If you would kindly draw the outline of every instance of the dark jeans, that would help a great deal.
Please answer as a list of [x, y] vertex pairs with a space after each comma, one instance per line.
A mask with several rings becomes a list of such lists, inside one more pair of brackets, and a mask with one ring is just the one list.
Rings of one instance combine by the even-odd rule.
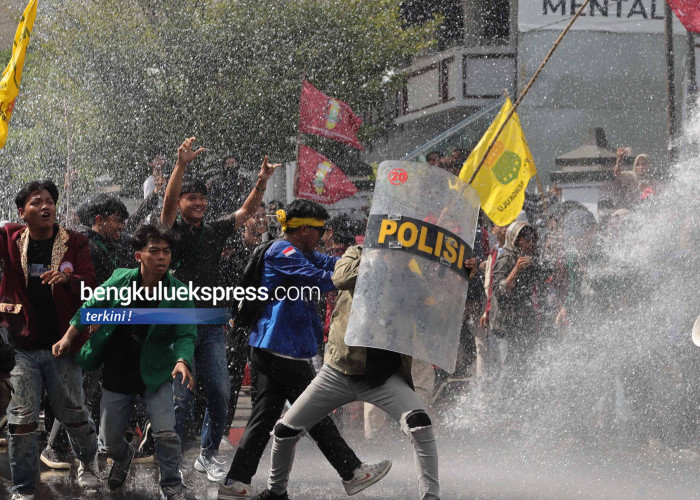
[[[230, 382], [227, 367], [225, 347], [225, 333], [222, 325], [198, 325], [198, 335], [195, 347], [195, 365], [191, 370], [193, 375], [200, 378], [203, 383], [207, 404], [201, 434], [201, 454], [208, 456], [216, 454], [227, 424], [227, 416], [229, 400]], [[181, 384], [181, 378], [179, 375], [173, 387], [176, 423], [176, 431], [184, 444], [186, 437], [186, 424], [193, 412], [193, 393]]]
[[[313, 368], [307, 361], [282, 358], [262, 349], [251, 348], [251, 374], [256, 396], [253, 402], [252, 413], [232, 462], [227, 477], [247, 484], [251, 482], [275, 424], [280, 417], [286, 400], [293, 404], [311, 382], [315, 375]], [[331, 419], [327, 416], [309, 430], [309, 434], [327, 459], [343, 479], [350, 479], [355, 469], [361, 465], [361, 461], [343, 439]]]
[[39, 463], [38, 435], [36, 429], [29, 432], [17, 432], [17, 427], [22, 426], [36, 427], [39, 421], [40, 406], [44, 392], [48, 395], [54, 414], [58, 420], [67, 425], [67, 430], [74, 453], [83, 462], [89, 463], [95, 456], [97, 449], [97, 437], [94, 424], [84, 404], [84, 396], [81, 370], [72, 355], [57, 358], [48, 350], [31, 350], [15, 349], [16, 364], [11, 373], [11, 382], [15, 388], [7, 410], [9, 437], [9, 458], [12, 477], [12, 493], [34, 494], [40, 468]]
[[[162, 384], [155, 392], [145, 391], [142, 396], [146, 413], [152, 425], [152, 431], [155, 438], [155, 455], [160, 468], [160, 485], [165, 496], [181, 492], [183, 487], [180, 471], [181, 455], [179, 436], [175, 433], [175, 412], [173, 404], [173, 383], [169, 381]], [[101, 408], [100, 438], [105, 447], [107, 455], [124, 468], [128, 468], [129, 446], [125, 438], [130, 418], [133, 413], [136, 394], [121, 394], [104, 389], [102, 393]]]
[[232, 329], [226, 326], [227, 340], [227, 358], [228, 370], [231, 384], [227, 418], [226, 422], [228, 431], [234, 419], [239, 395], [243, 380], [249, 352], [248, 339], [248, 330], [244, 329]]
[[[83, 373], [83, 387], [85, 398], [85, 404], [94, 422], [99, 434], [100, 408], [100, 403], [102, 392], [102, 368], [97, 370]], [[48, 438], [48, 446], [60, 453], [66, 453], [70, 452], [70, 445], [67, 433], [65, 429], [57, 419], [53, 418], [53, 414], [49, 406], [44, 413], [51, 413], [53, 423], [47, 426], [50, 431]], [[98, 448], [102, 447], [98, 440]], [[49, 419], [47, 418], [47, 424]]]

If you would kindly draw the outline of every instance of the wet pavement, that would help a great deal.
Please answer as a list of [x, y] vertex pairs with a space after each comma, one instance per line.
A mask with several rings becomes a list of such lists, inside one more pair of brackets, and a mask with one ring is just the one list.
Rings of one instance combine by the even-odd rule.
[[[575, 441], [562, 442], [555, 448], [513, 445], [505, 435], [486, 438], [448, 431], [443, 427], [438, 429], [442, 500], [500, 499], [505, 500], [615, 499], [685, 499], [700, 498], [700, 477], [697, 473], [698, 454], [688, 450], [650, 449], [609, 449], [599, 444], [594, 447]], [[360, 500], [405, 500], [417, 498], [417, 482], [410, 443], [393, 427], [385, 435], [372, 441], [365, 440], [355, 428], [343, 432], [349, 443], [363, 460], [374, 461], [386, 458], [393, 460], [393, 468], [384, 480], [356, 496]], [[158, 471], [156, 465], [134, 465], [123, 491], [117, 493], [80, 491], [75, 480], [75, 468], [69, 472], [51, 471], [42, 467], [41, 483], [36, 496], [36, 500], [73, 499], [110, 499], [121, 498], [139, 500], [158, 498]], [[289, 497], [296, 500], [326, 500], [347, 498], [337, 475], [308, 438], [300, 442], [290, 483]], [[197, 453], [193, 451], [187, 454], [184, 470], [187, 497], [200, 500], [216, 498], [217, 486], [191, 468]], [[9, 498], [9, 464], [7, 454], [2, 452], [0, 456], [0, 500]], [[269, 445], [253, 482], [253, 490], [263, 490], [269, 465]], [[102, 463], [104, 476], [109, 467]], [[230, 450], [226, 455], [230, 463], [232, 455]]]
[[[656, 446], [630, 445], [620, 448], [604, 443], [589, 443], [584, 440], [568, 439], [555, 443], [540, 442], [531, 436], [518, 436], [519, 429], [484, 424], [478, 432], [454, 429], [454, 400], [448, 399], [433, 410], [440, 457], [441, 494], [442, 500], [559, 500], [566, 499], [657, 500], [700, 499], [700, 449], [671, 449], [658, 442]], [[341, 420], [341, 433], [362, 460], [371, 462], [387, 459], [393, 460], [392, 469], [382, 481], [355, 496], [359, 500], [408, 500], [418, 498], [417, 481], [411, 445], [395, 423], [389, 422], [384, 432], [375, 439], [365, 439], [361, 427], [361, 405], [346, 407]], [[42, 465], [41, 479], [35, 500], [75, 500], [108, 499], [148, 500], [160, 498], [158, 466], [154, 463], [133, 465], [124, 487], [113, 494], [105, 488], [96, 492], [83, 491], [76, 483], [76, 466], [70, 471], [54, 471]], [[310, 439], [302, 439], [299, 443], [289, 486], [289, 497], [294, 500], [339, 500], [348, 498], [337, 475]], [[192, 467], [198, 452], [195, 442], [182, 460], [187, 499], [216, 500], [218, 484], [209, 481]], [[9, 461], [6, 449], [0, 447], [0, 500], [9, 500], [11, 487]], [[247, 391], [239, 401], [232, 439], [235, 444], [250, 414], [250, 400]], [[264, 490], [269, 466], [270, 446], [268, 445], [252, 484], [255, 493]], [[110, 465], [100, 462], [101, 474], [106, 479]], [[230, 465], [234, 450], [221, 451]]]

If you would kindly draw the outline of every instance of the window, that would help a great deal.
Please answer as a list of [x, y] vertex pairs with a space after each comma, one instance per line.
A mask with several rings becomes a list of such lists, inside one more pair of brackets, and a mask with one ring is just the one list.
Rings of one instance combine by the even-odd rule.
[[419, 25], [435, 18], [438, 14], [442, 15], [444, 19], [436, 35], [438, 39], [438, 49], [441, 50], [457, 45], [462, 45], [464, 37], [464, 17], [461, 0], [406, 0], [400, 4], [400, 11], [402, 19], [407, 26]]

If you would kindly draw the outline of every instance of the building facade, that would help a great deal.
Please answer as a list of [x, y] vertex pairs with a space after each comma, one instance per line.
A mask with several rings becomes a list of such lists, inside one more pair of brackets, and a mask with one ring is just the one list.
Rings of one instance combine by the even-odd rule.
[[[631, 147], [633, 154], [648, 153], [656, 164], [665, 164], [667, 156], [667, 71], [665, 49], [663, 0], [591, 0], [582, 17], [578, 19], [521, 105], [519, 115], [543, 183], [548, 185], [550, 172], [557, 170], [555, 159], [579, 146], [589, 128], [603, 128], [611, 149], [621, 146]], [[395, 127], [386, 138], [376, 141], [365, 158], [367, 162], [404, 158], [434, 137], [499, 99], [506, 91], [513, 97], [524, 88], [571, 17], [584, 1], [577, 0], [461, 0], [461, 32], [440, 42], [439, 49], [416, 58], [405, 71], [406, 87], [396, 101]], [[682, 116], [688, 49], [687, 32], [676, 19], [674, 25], [674, 49], [677, 116]], [[446, 154], [453, 148], [469, 149], [475, 145], [495, 115], [495, 111], [432, 147]], [[449, 0], [409, 3], [445, 7]]]

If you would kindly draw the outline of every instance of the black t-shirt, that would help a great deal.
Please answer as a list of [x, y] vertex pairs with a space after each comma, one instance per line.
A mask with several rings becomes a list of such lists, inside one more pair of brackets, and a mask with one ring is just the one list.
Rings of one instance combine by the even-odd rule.
[[111, 276], [115, 269], [120, 268], [133, 267], [134, 263], [133, 254], [130, 253], [127, 240], [123, 238], [117, 241], [113, 241], [108, 239], [91, 229], [87, 229], [83, 234], [90, 239], [89, 246], [91, 258], [96, 272], [97, 284], [100, 285], [106, 281]]
[[[173, 275], [187, 285], [191, 281], [194, 287], [212, 287], [220, 285], [220, 271], [221, 255], [227, 239], [233, 234], [236, 220], [232, 217], [225, 217], [202, 225], [198, 227], [192, 226], [180, 219], [176, 221], [173, 227], [180, 239], [175, 246], [172, 265]], [[195, 308], [212, 307], [211, 302], [195, 301]]]
[[[108, 343], [105, 350], [103, 374], [103, 387], [110, 391], [123, 394], [142, 394], [145, 389], [140, 370], [141, 351], [148, 332], [149, 325], [132, 325], [125, 324], [117, 326]], [[134, 308], [158, 308], [158, 301], [134, 300], [129, 307]], [[141, 286], [141, 273], [139, 272], [137, 279], [137, 287]]]
[[52, 237], [45, 240], [33, 240], [30, 236], [28, 247], [28, 263], [29, 273], [27, 293], [29, 301], [34, 311], [35, 319], [38, 330], [38, 334], [34, 349], [51, 349], [52, 345], [60, 340], [64, 332], [60, 332], [52, 293], [51, 286], [42, 284], [40, 276], [50, 269], [53, 246], [57, 232], [55, 228]]
[[243, 232], [237, 232], [226, 241], [225, 251], [229, 255], [221, 260], [221, 269], [220, 278], [221, 284], [228, 286], [238, 286], [246, 265], [256, 245], [248, 246], [243, 240]]

